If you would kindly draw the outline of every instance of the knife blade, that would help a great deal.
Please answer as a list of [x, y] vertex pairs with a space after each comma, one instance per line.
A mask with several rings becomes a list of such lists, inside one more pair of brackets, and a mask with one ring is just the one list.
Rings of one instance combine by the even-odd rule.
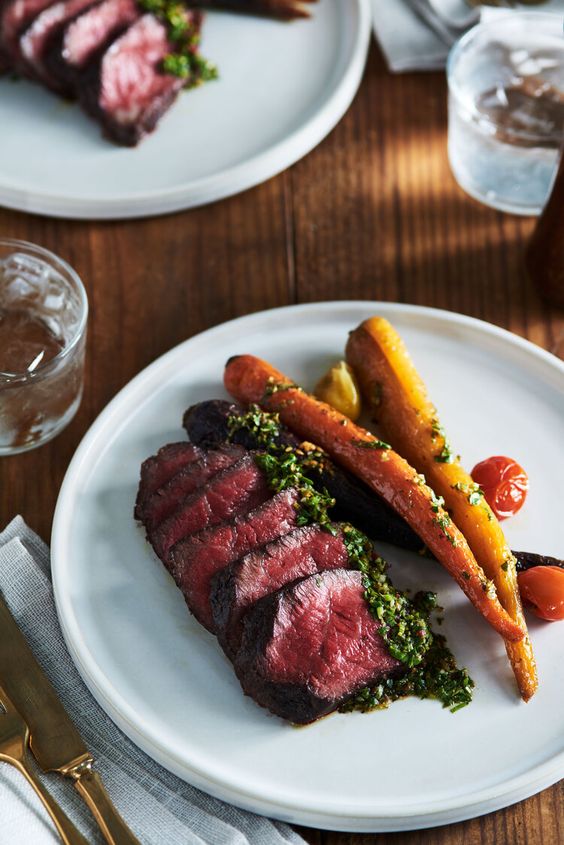
[[109, 797], [97, 772], [92, 768], [94, 761], [78, 731], [65, 710], [55, 690], [38, 663], [6, 604], [0, 591], [0, 679], [15, 706], [28, 725], [30, 732], [30, 749], [40, 767], [47, 772], [55, 772], [72, 779], [74, 786], [89, 807], [109, 845], [139, 845], [138, 841], [118, 814]]

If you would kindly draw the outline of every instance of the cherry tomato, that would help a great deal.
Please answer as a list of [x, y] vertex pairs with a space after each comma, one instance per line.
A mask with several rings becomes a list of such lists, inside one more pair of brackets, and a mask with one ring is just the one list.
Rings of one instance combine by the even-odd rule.
[[474, 481], [481, 487], [488, 503], [499, 520], [505, 519], [519, 511], [525, 500], [529, 485], [528, 476], [521, 466], [513, 459], [503, 456], [492, 456], [477, 464], [471, 474]]
[[534, 613], [541, 618], [550, 621], [564, 620], [564, 569], [556, 566], [536, 566], [518, 574], [518, 583], [520, 592], [524, 602], [529, 605]]

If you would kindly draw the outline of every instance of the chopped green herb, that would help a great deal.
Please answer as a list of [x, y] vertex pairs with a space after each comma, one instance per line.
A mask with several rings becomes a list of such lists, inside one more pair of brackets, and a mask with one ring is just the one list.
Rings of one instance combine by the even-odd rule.
[[[437, 525], [453, 547], [457, 547], [459, 544], [457, 537], [452, 535], [449, 529], [452, 525], [452, 521], [446, 512], [438, 513], [433, 517], [433, 522]], [[431, 509], [435, 510], [435, 506], [433, 504]]]
[[[432, 489], [431, 491], [431, 508], [433, 512], [438, 513], [441, 508], [445, 505], [445, 499], [441, 496], [437, 496]], [[449, 521], [450, 524], [450, 518]]]
[[391, 450], [392, 446], [384, 441], [377, 438], [374, 438], [370, 440], [366, 440], [356, 439], [351, 442], [355, 445], [360, 448], [372, 449], [379, 450]]
[[280, 382], [270, 381], [265, 390], [264, 399], [271, 396], [278, 392], [293, 389], [301, 391], [302, 389], [299, 385], [295, 383], [285, 382]]
[[474, 506], [477, 505], [484, 504], [484, 493], [477, 483], [473, 482], [469, 484], [462, 482], [457, 482], [451, 487], [467, 495], [468, 503]]
[[442, 439], [442, 446], [438, 454], [434, 458], [435, 462], [446, 463], [450, 463], [454, 462], [455, 458], [443, 427], [437, 418], [433, 418], [431, 425], [431, 436], [432, 440], [436, 440], [438, 438]]
[[307, 453], [307, 461], [297, 451], [290, 447], [277, 447], [268, 452], [262, 452], [255, 455], [256, 464], [265, 472], [269, 488], [274, 492], [279, 492], [285, 489], [296, 488], [299, 493], [299, 508], [297, 522], [298, 526], [316, 523], [323, 525], [331, 521], [327, 511], [335, 505], [335, 501], [324, 488], [321, 492], [316, 489], [312, 480], [307, 475], [307, 462], [313, 460], [317, 457], [323, 458], [323, 453]]
[[262, 411], [258, 405], [253, 404], [249, 406], [249, 410], [244, 414], [238, 415], [231, 415], [228, 419], [228, 428], [229, 436], [232, 440], [234, 434], [238, 431], [244, 431], [252, 435], [256, 442], [257, 446], [266, 449], [279, 442], [281, 431], [281, 425], [278, 413]]

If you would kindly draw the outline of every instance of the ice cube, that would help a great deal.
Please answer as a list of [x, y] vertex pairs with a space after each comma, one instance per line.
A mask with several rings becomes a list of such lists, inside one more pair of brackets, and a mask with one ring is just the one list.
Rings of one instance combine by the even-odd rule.
[[23, 299], [29, 302], [42, 302], [44, 297], [48, 290], [51, 273], [51, 268], [43, 261], [21, 253], [14, 253], [0, 261], [0, 292], [2, 305], [11, 305], [16, 304]]

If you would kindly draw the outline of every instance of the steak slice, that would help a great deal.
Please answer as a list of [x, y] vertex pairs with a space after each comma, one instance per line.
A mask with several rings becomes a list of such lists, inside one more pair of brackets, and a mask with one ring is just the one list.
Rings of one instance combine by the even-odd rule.
[[210, 631], [214, 630], [210, 598], [210, 588], [213, 575], [252, 550], [274, 540], [292, 530], [296, 526], [298, 493], [293, 489], [287, 489], [266, 500], [262, 505], [247, 513], [239, 515], [232, 522], [222, 524], [193, 535], [180, 542], [171, 549], [168, 562], [170, 570], [184, 596], [190, 610], [200, 623]]
[[54, 0], [4, 0], [0, 4], [0, 64], [4, 66], [8, 65], [14, 69], [18, 70], [22, 69], [22, 59], [20, 47], [20, 35], [43, 10], [54, 4]]
[[364, 686], [389, 676], [401, 674], [405, 667], [390, 655], [378, 632], [378, 624], [372, 616], [365, 600], [361, 572], [337, 569], [312, 575], [260, 600], [245, 615], [242, 642], [234, 663], [235, 669], [245, 693], [275, 714], [296, 724], [307, 724], [336, 709]]
[[[100, 59], [89, 66], [80, 91], [80, 100], [83, 106], [102, 126], [106, 136], [121, 145], [134, 146], [148, 133], [152, 131], [189, 80], [161, 72], [161, 64], [166, 55], [174, 51], [175, 47], [169, 40], [166, 26], [152, 14], [145, 14], [132, 23], [130, 27], [109, 46]], [[185, 11], [186, 16], [197, 29], [200, 24], [200, 13]]]
[[140, 480], [134, 513], [136, 519], [141, 520], [145, 503], [152, 494], [166, 483], [184, 467], [193, 462], [201, 460], [205, 453], [198, 447], [185, 441], [168, 444], [162, 447], [156, 455], [145, 460], [141, 466]]
[[244, 457], [232, 466], [214, 475], [205, 486], [186, 498], [179, 506], [174, 513], [165, 520], [153, 531], [148, 532], [148, 537], [160, 559], [165, 562], [172, 546], [187, 535], [193, 534], [207, 527], [229, 520], [262, 504], [270, 495], [266, 479], [262, 471], [258, 467], [251, 454], [247, 453]]
[[218, 638], [228, 656], [233, 656], [239, 648], [243, 628], [242, 619], [247, 609], [261, 598], [274, 592], [293, 581], [323, 570], [348, 567], [349, 557], [341, 534], [333, 535], [316, 524], [296, 529], [262, 548], [252, 551], [217, 574], [213, 579], [210, 596], [214, 623]]
[[44, 58], [45, 64], [51, 77], [56, 81], [59, 90], [67, 96], [74, 94], [81, 80], [81, 76], [89, 62], [100, 56], [118, 36], [122, 34], [133, 22], [141, 16], [142, 12], [136, 0], [101, 0], [71, 21], [59, 33], [51, 38]]
[[166, 483], [148, 496], [140, 509], [140, 517], [148, 531], [152, 530], [176, 510], [180, 502], [201, 487], [211, 478], [219, 472], [231, 466], [244, 456], [245, 450], [241, 447], [227, 445], [220, 449], [206, 451], [202, 458], [186, 465]]
[[21, 36], [19, 45], [20, 53], [26, 75], [43, 83], [56, 92], [60, 94], [56, 78], [49, 71], [45, 62], [45, 58], [50, 41], [65, 25], [69, 21], [92, 4], [95, 0], [59, 0], [38, 14]]

